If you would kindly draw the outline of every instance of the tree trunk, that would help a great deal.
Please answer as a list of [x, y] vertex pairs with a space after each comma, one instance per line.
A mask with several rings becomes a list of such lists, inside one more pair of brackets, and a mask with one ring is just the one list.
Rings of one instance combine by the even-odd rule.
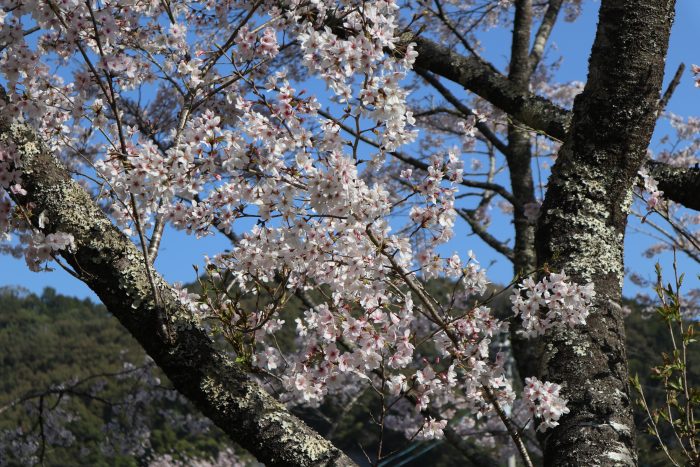
[[624, 341], [624, 326], [620, 305], [623, 276], [623, 242], [632, 187], [643, 161], [654, 128], [674, 7], [674, 0], [602, 0], [597, 32], [589, 63], [589, 77], [583, 93], [576, 98], [569, 135], [553, 168], [538, 228], [536, 242], [539, 264], [557, 272], [563, 269], [577, 282], [594, 282], [596, 293], [595, 308], [586, 325], [574, 330], [558, 330], [545, 335], [540, 378], [562, 383], [571, 413], [561, 419], [561, 425], [540, 435], [546, 466], [616, 465], [637, 465], [634, 432]]
[[98, 296], [107, 308], [141, 344], [148, 354], [170, 379], [174, 387], [233, 439], [267, 465], [292, 466], [355, 465], [348, 457], [292, 414], [246, 374], [246, 370], [217, 350], [206, 333], [194, 320], [188, 310], [177, 301], [175, 292], [160, 276], [153, 273], [159, 299], [156, 304], [142, 255], [135, 245], [112, 224], [86, 192], [48, 151], [30, 128], [21, 124], [11, 124], [3, 119], [0, 123], [0, 145], [14, 144], [21, 155], [22, 185], [28, 192], [26, 196], [12, 196], [17, 204], [31, 210], [31, 221], [37, 229], [42, 212], [47, 220], [42, 230], [46, 233], [59, 231], [72, 234], [75, 239], [76, 251], [61, 254], [79, 276]]
[[[529, 274], [536, 268], [536, 260], [534, 243], [535, 228], [525, 214], [525, 204], [536, 202], [532, 170], [532, 151], [530, 141], [530, 131], [518, 123], [508, 122], [508, 147], [505, 155], [509, 169], [511, 188], [515, 202], [513, 216], [515, 238], [513, 252], [513, 265], [514, 275]], [[508, 79], [515, 90], [523, 94], [527, 94], [531, 77], [530, 56], [530, 41], [532, 21], [532, 9], [531, 0], [516, 0]], [[537, 349], [534, 341], [520, 336], [521, 323], [519, 319], [511, 328], [511, 344], [520, 379], [535, 375], [537, 371]]]

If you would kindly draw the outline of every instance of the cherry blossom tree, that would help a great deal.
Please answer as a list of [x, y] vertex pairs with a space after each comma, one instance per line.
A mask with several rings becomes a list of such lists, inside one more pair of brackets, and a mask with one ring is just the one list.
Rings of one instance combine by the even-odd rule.
[[[580, 1], [268, 1], [4, 0], [1, 21], [3, 99], [0, 128], [0, 229], [7, 238], [2, 251], [24, 257], [31, 268], [62, 267], [89, 286], [143, 347], [181, 393], [234, 440], [268, 465], [352, 465], [351, 459], [290, 412], [291, 405], [316, 406], [330, 397], [342, 401], [370, 388], [381, 402], [373, 417], [379, 429], [403, 430], [408, 440], [445, 438], [469, 456], [474, 426], [499, 423], [525, 466], [534, 464], [523, 428], [536, 427], [544, 465], [637, 465], [626, 359], [621, 291], [625, 226], [630, 212], [665, 214], [674, 244], [693, 254], [697, 240], [688, 209], [697, 209], [700, 180], [692, 143], [651, 160], [648, 141], [673, 89], [661, 95], [665, 56], [675, 9], [673, 0], [602, 0], [586, 83], [555, 84], [546, 45], [558, 17], [575, 21]], [[232, 240], [232, 249], [207, 259], [199, 296], [171, 286], [153, 265], [168, 226], [196, 236], [223, 235]], [[508, 313], [492, 311], [486, 271], [472, 252], [447, 253], [454, 236], [472, 233], [513, 263], [514, 278]], [[510, 62], [505, 73], [484, 59], [478, 32], [501, 25], [513, 29]], [[489, 210], [496, 205], [513, 218], [512, 242], [489, 226]], [[500, 342], [510, 341], [519, 377], [511, 378]], [[285, 306], [293, 297], [306, 305], [303, 315], [287, 316]], [[680, 138], [693, 139], [692, 123], [674, 120]], [[430, 292], [430, 278], [450, 284], [448, 292]], [[380, 444], [369, 460], [376, 464], [389, 455]], [[293, 333], [295, 345], [280, 345], [278, 335]], [[634, 192], [644, 201], [631, 210]]]

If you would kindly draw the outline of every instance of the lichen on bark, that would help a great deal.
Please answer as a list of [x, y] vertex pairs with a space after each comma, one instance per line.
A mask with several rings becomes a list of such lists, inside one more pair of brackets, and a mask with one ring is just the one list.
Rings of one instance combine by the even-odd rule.
[[[355, 465], [347, 456], [293, 415], [248, 376], [245, 371], [216, 349], [204, 330], [193, 320], [184, 306], [176, 300], [177, 294], [158, 274], [154, 274], [154, 292], [142, 254], [134, 244], [112, 224], [83, 188], [74, 181], [60, 163], [46, 148], [28, 125], [0, 118], [0, 142], [14, 144], [19, 154], [26, 196], [12, 195], [17, 205], [28, 206], [34, 228], [39, 228], [39, 216], [42, 212], [47, 220], [41, 229], [46, 233], [60, 231], [74, 235], [75, 250], [62, 252], [63, 257], [79, 277], [97, 294], [108, 309], [140, 343], [179, 391], [234, 440], [268, 465], [295, 466], [340, 465]], [[167, 318], [169, 324], [165, 330], [163, 324]]]
[[631, 191], [646, 156], [646, 150], [654, 128], [674, 5], [667, 0], [602, 0], [598, 28], [589, 63], [589, 77], [583, 92], [575, 100], [569, 134], [553, 168], [539, 221], [536, 241], [539, 265], [554, 270], [564, 270], [579, 282], [593, 281], [596, 292], [595, 307], [585, 326], [569, 331], [555, 329], [546, 336], [540, 363], [541, 377], [561, 384], [571, 412], [560, 419], [561, 425], [541, 436], [545, 465], [560, 466], [596, 465], [636, 465], [636, 455], [632, 416], [624, 341], [624, 325], [620, 306], [623, 271], [623, 242]]

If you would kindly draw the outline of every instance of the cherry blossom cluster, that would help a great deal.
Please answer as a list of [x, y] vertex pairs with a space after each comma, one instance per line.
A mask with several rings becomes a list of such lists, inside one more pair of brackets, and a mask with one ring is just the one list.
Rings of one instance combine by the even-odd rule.
[[[433, 343], [444, 357], [428, 361], [423, 349], [417, 348], [418, 337], [425, 332], [435, 332], [436, 328], [430, 321], [411, 314], [405, 308], [394, 313], [387, 313], [376, 310], [367, 317], [353, 317], [348, 309], [341, 321], [326, 305], [320, 305], [315, 309], [306, 311], [303, 318], [296, 318], [299, 352], [282, 354], [271, 345], [265, 345], [256, 355], [255, 364], [281, 376], [285, 388], [294, 401], [317, 405], [328, 395], [346, 391], [364, 380], [368, 384], [384, 388], [387, 395], [400, 399], [406, 396], [410, 397], [413, 405], [411, 411], [418, 417], [403, 421], [402, 429], [409, 438], [415, 435], [430, 438], [441, 435], [441, 430], [457, 408], [487, 413], [492, 409], [484, 395], [483, 384], [489, 384], [498, 394], [499, 400], [506, 405], [512, 403], [514, 397], [508, 380], [504, 377], [502, 356], [497, 356], [495, 362], [490, 362], [489, 338], [506, 328], [491, 316], [489, 310], [483, 307], [454, 323], [454, 333], [459, 335], [457, 344], [439, 334]], [[431, 407], [438, 409], [444, 418], [424, 421], [419, 413]]]
[[546, 429], [555, 427], [559, 425], [558, 421], [562, 415], [569, 413], [569, 409], [566, 406], [567, 400], [560, 396], [561, 386], [557, 384], [549, 382], [543, 382], [533, 377], [525, 378], [525, 386], [523, 390], [523, 400], [526, 402], [528, 409], [532, 416], [541, 421], [537, 428], [538, 431], [545, 431]]
[[527, 278], [521, 282], [510, 297], [513, 311], [522, 321], [522, 331], [524, 335], [529, 336], [543, 335], [548, 329], [557, 326], [573, 327], [577, 325], [584, 325], [591, 310], [592, 301], [595, 295], [592, 282], [582, 286], [570, 281], [563, 271], [559, 274], [551, 272], [536, 283], [532, 278]]
[[11, 193], [15, 195], [25, 195], [26, 191], [21, 187], [21, 172], [17, 169], [19, 161], [18, 152], [11, 147], [0, 147], [0, 189], [4, 190], [0, 192], [0, 240], [10, 238], [9, 232], [12, 222], [11, 214], [12, 212], [12, 206], [7, 193]]
[[277, 39], [277, 32], [275, 28], [268, 27], [264, 29], [261, 36], [257, 30], [251, 30], [249, 25], [246, 24], [241, 27], [236, 36], [235, 41], [239, 54], [242, 59], [251, 59], [263, 57], [268, 59], [273, 58], [279, 53], [279, 45]]
[[645, 167], [639, 170], [639, 175], [642, 179], [644, 192], [649, 196], [646, 200], [646, 208], [650, 211], [662, 206], [663, 200], [663, 191], [659, 190], [657, 181], [649, 174]]
[[677, 167], [685, 167], [693, 165], [699, 162], [698, 151], [700, 148], [700, 118], [692, 116], [682, 117], [666, 111], [665, 115], [668, 119], [675, 132], [675, 139], [668, 135], [662, 139], [662, 143], [668, 143], [670, 149], [660, 151], [656, 156], [656, 159]]
[[[451, 238], [455, 219], [454, 200], [455, 186], [462, 181], [463, 169], [463, 163], [457, 155], [455, 147], [444, 157], [438, 153], [432, 156], [425, 178], [414, 188], [425, 202], [424, 206], [418, 205], [412, 207], [410, 215], [412, 220], [421, 227], [430, 229], [435, 232], [431, 244], [435, 245], [446, 242]], [[445, 181], [450, 182], [446, 187]]]
[[[405, 81], [416, 57], [414, 46], [397, 40], [401, 18], [398, 2], [315, 1], [311, 2], [151, 2], [112, 0], [98, 4], [68, 0], [52, 6], [40, 1], [0, 2], [8, 12], [1, 33], [9, 45], [0, 57], [0, 70], [6, 78], [10, 104], [2, 112], [29, 122], [71, 169], [85, 175], [86, 185], [125, 233], [140, 242], [166, 224], [199, 236], [221, 232], [236, 241], [232, 251], [213, 256], [206, 267], [211, 290], [197, 297], [178, 289], [179, 299], [199, 322], [221, 332], [239, 358], [276, 383], [286, 402], [319, 405], [327, 397], [346, 398], [369, 386], [395, 402], [391, 416], [409, 438], [440, 438], [450, 419], [457, 426], [471, 426], [469, 416], [494, 414], [494, 404], [509, 408], [516, 398], [507, 375], [504, 355], [493, 348], [507, 333], [507, 322], [496, 319], [482, 299], [488, 284], [486, 273], [472, 254], [443, 256], [438, 248], [453, 237], [457, 186], [464, 181], [464, 164], [459, 148], [432, 152], [423, 171], [406, 170], [392, 180], [377, 174], [391, 151], [414, 141], [417, 135]], [[567, 276], [552, 274], [538, 283], [526, 279], [512, 302], [533, 336], [556, 324], [584, 324], [593, 290], [567, 282]], [[22, 237], [28, 262], [36, 269], [58, 251], [74, 247], [70, 234], [33, 232]], [[10, 150], [0, 153], [0, 187], [21, 196], [21, 175], [7, 168], [17, 165]], [[285, 316], [285, 303], [312, 290], [318, 293], [300, 316]], [[328, 104], [309, 94], [299, 81], [309, 75], [324, 82], [329, 91]], [[475, 125], [486, 120], [479, 110], [458, 128], [473, 143]], [[425, 286], [427, 279], [449, 284], [447, 297], [430, 295]], [[24, 39], [25, 15], [43, 31], [35, 42]], [[0, 198], [0, 227], [9, 230], [11, 205]], [[283, 332], [295, 333], [295, 348], [281, 348], [276, 337]], [[241, 236], [237, 234], [242, 219], [254, 219], [257, 223]], [[140, 90], [153, 90], [154, 101], [142, 105]], [[474, 217], [486, 224], [488, 206], [481, 206]], [[293, 61], [285, 53], [295, 46], [304, 59]], [[75, 58], [81, 66], [67, 66]], [[254, 308], [245, 299], [256, 298]]]
[[[172, 22], [166, 30], [155, 22], [163, 12], [158, 6], [147, 6], [123, 0], [112, 2], [100, 8], [82, 4], [63, 4], [53, 10], [38, 2], [27, 2], [6, 19], [8, 34], [21, 32], [21, 16], [27, 14], [51, 32], [52, 41], [39, 41], [40, 47], [35, 53], [20, 35], [2, 59], [3, 70], [11, 77], [8, 87], [36, 88], [35, 99], [20, 99], [10, 93], [11, 109], [17, 115], [34, 116], [44, 135], [59, 135], [61, 142], [92, 137], [80, 123], [82, 117], [98, 127], [107, 140], [88, 149], [106, 155], [91, 166], [105, 182], [99, 193], [110, 204], [114, 218], [129, 234], [152, 227], [158, 215], [172, 224], [204, 236], [212, 226], [230, 232], [235, 218], [256, 215], [266, 220], [275, 207], [284, 207], [282, 215], [290, 219], [300, 186], [329, 188], [328, 182], [345, 183], [349, 174], [358, 177], [355, 167], [347, 173], [352, 160], [341, 154], [345, 140], [340, 137], [338, 125], [330, 121], [324, 123], [324, 132], [313, 148], [311, 134], [302, 124], [304, 113], [314, 116], [317, 106], [313, 98], [301, 98], [281, 73], [273, 74], [266, 87], [276, 95], [273, 100], [251, 88], [252, 96], [237, 92], [237, 84], [231, 85], [226, 107], [238, 116], [241, 130], [226, 128], [220, 118], [210, 110], [181, 120], [164, 145], [144, 132], [146, 123], [135, 120], [121, 110], [113, 87], [122, 93], [153, 79], [158, 69], [171, 83], [180, 80], [182, 92], [199, 93], [219, 78], [220, 68], [205, 65], [207, 50], [188, 51], [201, 43], [189, 44], [185, 37], [191, 32], [203, 33], [202, 45], [206, 43], [206, 28], [194, 21], [194, 29], [181, 22]], [[290, 25], [297, 29], [301, 47], [323, 62], [311, 71], [321, 72], [331, 85], [343, 83], [350, 95], [358, 95], [357, 115], [374, 119], [385, 151], [411, 140], [415, 135], [407, 126], [414, 122], [405, 105], [406, 93], [399, 83], [416, 54], [409, 49], [400, 59], [385, 60], [385, 50], [393, 47], [397, 7], [393, 2], [380, 2], [357, 9], [352, 4], [344, 17], [350, 32], [342, 38], [327, 30], [320, 32], [303, 16], [308, 6], [294, 5], [283, 14], [289, 18], [260, 29], [245, 23], [236, 31], [232, 66], [242, 67], [259, 58], [273, 58], [279, 51], [277, 30]], [[60, 75], [52, 75], [40, 58], [52, 50], [67, 58], [71, 53], [86, 57], [87, 68], [73, 72], [74, 82], [64, 86]], [[330, 196], [335, 187], [317, 197], [311, 192], [311, 207], [326, 198], [334, 202], [367, 198], [360, 186], [360, 191], [341, 198]], [[314, 166], [312, 150], [332, 152], [320, 171]], [[194, 200], [207, 184], [218, 184], [204, 200]], [[173, 11], [190, 17], [186, 4], [175, 4]], [[327, 10], [325, 4], [314, 5], [320, 21]], [[115, 118], [121, 112], [121, 126], [107, 123]], [[353, 79], [360, 72], [368, 78], [362, 82]], [[284, 160], [291, 155], [297, 163], [289, 165]], [[307, 172], [301, 181], [297, 167]], [[253, 205], [252, 213], [243, 210], [246, 205]], [[250, 174], [264, 177], [251, 182]], [[274, 7], [269, 14], [280, 18]], [[154, 27], [141, 28], [140, 21]], [[56, 110], [68, 107], [71, 113]], [[15, 182], [11, 189], [22, 190]], [[13, 75], [11, 70], [24, 70]]]
[[353, 98], [360, 99], [359, 115], [380, 122], [385, 122], [377, 140], [382, 151], [390, 151], [415, 139], [416, 133], [405, 128], [416, 122], [406, 105], [407, 91], [399, 84], [405, 76], [406, 69], [410, 69], [417, 55], [413, 44], [409, 44], [400, 60], [386, 60], [385, 50], [393, 50], [396, 46], [395, 30], [397, 26], [399, 5], [392, 0], [353, 5], [344, 16], [343, 27], [356, 33], [341, 38], [328, 27], [319, 30], [312, 22], [300, 27], [299, 39], [305, 64], [312, 72], [318, 73], [341, 102], [351, 102]]
[[[408, 436], [439, 436], [441, 423], [452, 416], [457, 407], [487, 414], [492, 408], [484, 393], [484, 385], [488, 386], [504, 406], [510, 405], [515, 397], [505, 375], [503, 354], [499, 354], [492, 360], [490, 343], [507, 329], [507, 325], [493, 317], [487, 307], [476, 307], [446, 324], [437, 317], [425, 316], [424, 305], [414, 304], [410, 294], [392, 294], [386, 288], [378, 294], [376, 284], [372, 295], [365, 289], [356, 290], [354, 295], [347, 295], [348, 285], [340, 290], [330, 274], [314, 275], [315, 281], [332, 286], [334, 297], [332, 304], [324, 303], [305, 311], [303, 316], [295, 319], [298, 338], [296, 352], [282, 351], [277, 345], [274, 336], [285, 323], [277, 314], [268, 315], [242, 310], [228, 311], [225, 317], [228, 322], [244, 323], [239, 329], [257, 329], [253, 364], [280, 377], [290, 402], [318, 405], [329, 394], [346, 393], [360, 382], [383, 387], [387, 394], [401, 399], [407, 394], [412, 398], [416, 414], [430, 407], [439, 408], [446, 418], [424, 421], [420, 416], [402, 428]], [[459, 268], [459, 259], [456, 255], [447, 260], [441, 274], [459, 269], [465, 310], [467, 298], [485, 292], [486, 281], [482, 270], [471, 261], [465, 268]], [[257, 272], [256, 279], [270, 280], [270, 272], [296, 256], [278, 257], [277, 261], [268, 263]], [[432, 335], [433, 352], [438, 351], [441, 358], [428, 357], [416, 346], [428, 335]], [[254, 249], [247, 245], [245, 237], [241, 242], [243, 252], [257, 256], [266, 251], [280, 251], [271, 247]], [[281, 267], [287, 272], [308, 264], [301, 261], [294, 267]], [[378, 269], [372, 266], [361, 278]], [[402, 267], [389, 261], [387, 267]], [[393, 278], [396, 287], [401, 287], [401, 282]], [[363, 239], [359, 231], [356, 240]]]
[[437, 420], [429, 416], [424, 425], [421, 429], [417, 436], [418, 439], [426, 440], [437, 439], [441, 439], [444, 435], [443, 431], [447, 424], [447, 420]]
[[10, 193], [17, 195], [26, 195], [26, 190], [23, 189], [21, 183], [21, 170], [17, 169], [20, 166], [19, 153], [12, 145], [0, 147], [0, 187]]
[[31, 240], [25, 251], [25, 255], [26, 261], [30, 269], [34, 271], [40, 271], [42, 264], [51, 260], [53, 254], [61, 250], [65, 250], [72, 251], [75, 247], [73, 235], [62, 232], [57, 232], [46, 235], [38, 230], [34, 230], [31, 237]]

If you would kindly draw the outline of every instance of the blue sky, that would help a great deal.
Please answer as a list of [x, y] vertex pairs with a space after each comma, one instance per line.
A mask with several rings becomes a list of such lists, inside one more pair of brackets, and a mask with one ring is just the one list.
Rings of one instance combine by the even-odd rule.
[[[550, 52], [553, 56], [561, 55], [563, 60], [556, 76], [558, 81], [585, 80], [590, 49], [594, 37], [599, 2], [595, 0], [586, 0], [582, 16], [574, 23], [558, 22], [552, 36], [552, 43], [557, 47]], [[157, 269], [167, 280], [187, 282], [194, 280], [193, 264], [203, 265], [203, 255], [212, 255], [231, 246], [226, 239], [218, 235], [196, 240], [183, 233], [169, 229], [166, 233], [156, 265]], [[96, 299], [93, 293], [83, 284], [58, 268], [52, 272], [34, 273], [28, 270], [23, 261], [0, 255], [0, 285], [20, 285], [38, 293], [45, 287], [53, 287], [65, 294]], [[679, 63], [685, 62], [688, 68], [693, 63], [700, 63], [700, 53], [694, 49], [698, 39], [697, 32], [700, 22], [700, 0], [677, 0], [677, 12], [667, 60], [666, 81], [670, 80]], [[489, 276], [492, 281], [504, 283], [511, 279], [512, 269], [509, 263], [473, 237], [462, 237], [450, 244], [449, 249], [465, 253], [469, 248], [475, 251], [482, 264], [489, 265]], [[626, 243], [626, 266], [646, 277], [654, 278], [654, 261], [642, 257], [641, 251], [654, 241], [628, 228]], [[700, 89], [694, 88], [691, 73], [686, 71], [668, 109], [681, 116], [700, 115]], [[486, 57], [502, 70], [506, 68], [508, 57], [509, 31], [498, 29], [481, 34]], [[679, 255], [680, 270], [687, 272], [690, 287], [698, 287], [697, 275], [700, 271], [696, 263]], [[668, 129], [666, 124], [659, 124], [651, 148]], [[506, 217], [494, 217], [494, 223], [510, 230]], [[671, 255], [661, 256], [662, 267], [670, 271]], [[637, 290], [630, 284], [626, 283], [624, 293], [632, 296]], [[631, 226], [637, 225], [637, 221], [631, 220]]]

